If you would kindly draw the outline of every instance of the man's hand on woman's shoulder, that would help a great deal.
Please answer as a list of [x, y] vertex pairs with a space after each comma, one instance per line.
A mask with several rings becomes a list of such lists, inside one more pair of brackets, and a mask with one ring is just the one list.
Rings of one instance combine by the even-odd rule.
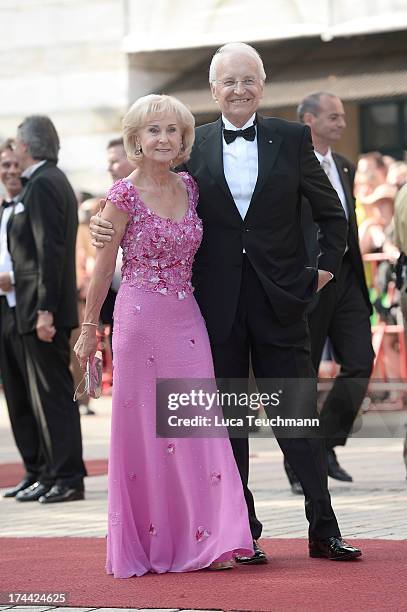
[[98, 248], [103, 248], [105, 243], [111, 241], [111, 237], [115, 232], [112, 223], [104, 219], [100, 216], [106, 204], [106, 199], [100, 199], [100, 208], [99, 212], [91, 217], [89, 225], [90, 231], [92, 238], [92, 245]]

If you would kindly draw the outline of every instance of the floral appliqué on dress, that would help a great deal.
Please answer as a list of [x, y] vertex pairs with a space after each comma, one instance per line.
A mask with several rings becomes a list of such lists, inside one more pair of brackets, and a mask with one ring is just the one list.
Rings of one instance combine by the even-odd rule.
[[183, 172], [179, 174], [185, 184], [188, 195], [188, 208], [183, 218], [179, 221], [163, 218], [146, 206], [141, 199], [136, 188], [130, 181], [123, 179], [116, 181], [107, 194], [107, 198], [121, 210], [131, 214], [121, 245], [123, 249], [122, 281], [138, 288], [170, 295], [177, 295], [180, 300], [194, 291], [190, 281], [194, 255], [202, 240], [202, 222], [196, 212], [198, 197], [198, 188], [195, 181], [188, 173]]

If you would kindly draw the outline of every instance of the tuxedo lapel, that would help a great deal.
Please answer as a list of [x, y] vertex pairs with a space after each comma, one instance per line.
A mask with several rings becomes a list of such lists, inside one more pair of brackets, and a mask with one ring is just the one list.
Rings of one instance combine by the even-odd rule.
[[225, 193], [229, 199], [233, 199], [224, 175], [223, 160], [222, 126], [221, 119], [219, 119], [209, 126], [207, 131], [203, 138], [199, 144], [199, 148], [202, 155], [212, 176]]
[[[31, 189], [33, 180], [36, 176], [40, 174], [47, 168], [53, 165], [55, 165], [54, 162], [46, 161], [43, 165], [36, 169], [24, 186], [16, 199], [16, 202], [23, 202], [26, 207], [26, 202], [28, 199], [29, 193]], [[13, 210], [8, 222], [7, 229], [9, 231], [14, 215], [14, 205]]]
[[[27, 182], [27, 183], [23, 188], [19, 195], [17, 196], [16, 201], [17, 202], [24, 202], [26, 198], [27, 193], [30, 189], [30, 182]], [[12, 208], [12, 211], [8, 220], [7, 225], [7, 233], [9, 232], [13, 222], [15, 211], [15, 203]]]
[[5, 208], [2, 203], [0, 206], [0, 225], [1, 223], [1, 222]]
[[[242, 220], [231, 193], [224, 175], [223, 159], [222, 124], [221, 117], [218, 120], [209, 126], [198, 145], [201, 154], [205, 161], [210, 173], [227, 197], [227, 201], [229, 202], [234, 213], [241, 223]], [[256, 198], [261, 192], [263, 186], [271, 173], [277, 158], [282, 139], [277, 130], [261, 117], [257, 115], [257, 135], [258, 157], [258, 175], [257, 180], [250, 204], [248, 212]]]
[[10, 230], [14, 218], [16, 202], [12, 205], [12, 209], [9, 217], [7, 221], [6, 229], [7, 247], [7, 248], [10, 253], [9, 234]]
[[345, 194], [347, 203], [349, 209], [353, 204], [353, 195], [351, 191], [349, 176], [349, 169], [346, 164], [342, 164], [340, 160], [333, 154], [334, 159], [340, 178]]
[[272, 170], [277, 158], [282, 139], [281, 137], [273, 126], [266, 122], [261, 116], [257, 115], [257, 127], [258, 163], [258, 176], [255, 188], [252, 196], [250, 206], [253, 203], [261, 191]]
[[23, 203], [26, 198], [26, 195], [30, 188], [30, 183], [28, 182], [23, 188], [16, 199], [18, 202], [22, 201]]
[[353, 196], [351, 187], [350, 176], [350, 170], [347, 164], [342, 162], [334, 153], [333, 155], [334, 161], [337, 168], [338, 172], [345, 195], [346, 199], [349, 216], [349, 225], [353, 233], [357, 236], [358, 232]]
[[7, 234], [12, 224], [14, 216], [15, 210], [15, 205], [13, 205], [12, 208], [9, 218], [7, 222]]

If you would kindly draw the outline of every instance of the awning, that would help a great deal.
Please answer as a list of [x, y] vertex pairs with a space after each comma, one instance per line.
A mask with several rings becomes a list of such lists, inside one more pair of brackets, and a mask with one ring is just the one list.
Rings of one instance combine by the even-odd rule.
[[[333, 75], [284, 81], [272, 81], [265, 85], [264, 96], [260, 108], [276, 108], [296, 105], [308, 94], [319, 91], [327, 91], [336, 95], [344, 101], [354, 101], [407, 95], [407, 69], [398, 71], [355, 74], [351, 75]], [[195, 90], [176, 91], [176, 96], [189, 107], [194, 114], [204, 114], [216, 112], [217, 106], [210, 95], [209, 84], [205, 89]]]
[[[407, 37], [405, 31], [377, 35], [352, 37], [339, 39], [326, 43], [318, 39], [297, 40], [257, 45], [263, 59], [267, 76], [261, 108], [268, 109], [297, 105], [303, 97], [313, 92], [326, 91], [333, 93], [345, 101], [353, 101], [403, 96], [407, 95]], [[216, 112], [217, 106], [211, 97], [207, 76], [211, 54], [209, 50], [205, 60], [201, 55], [194, 66], [190, 66], [175, 80], [167, 85], [164, 92], [176, 95], [198, 115]]]

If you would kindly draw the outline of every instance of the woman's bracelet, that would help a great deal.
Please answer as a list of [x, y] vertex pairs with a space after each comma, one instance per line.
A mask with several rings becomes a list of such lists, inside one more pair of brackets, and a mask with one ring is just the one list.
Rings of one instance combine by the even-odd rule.
[[82, 325], [83, 326], [87, 325], [92, 326], [98, 327], [99, 325], [95, 323], [89, 322], [83, 322]]

